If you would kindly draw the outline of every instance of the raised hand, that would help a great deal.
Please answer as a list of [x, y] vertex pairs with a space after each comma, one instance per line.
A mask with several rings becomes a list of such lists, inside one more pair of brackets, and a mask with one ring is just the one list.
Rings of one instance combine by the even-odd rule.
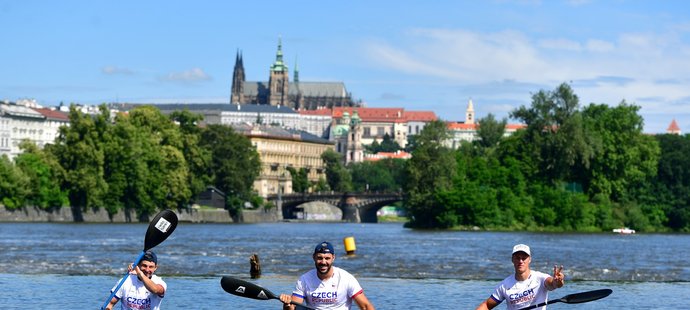
[[562, 271], [563, 271], [563, 265], [557, 266], [559, 265], [554, 265], [553, 274], [553, 281], [552, 281], [554, 288], [559, 288], [563, 286], [564, 284], [564, 275]]

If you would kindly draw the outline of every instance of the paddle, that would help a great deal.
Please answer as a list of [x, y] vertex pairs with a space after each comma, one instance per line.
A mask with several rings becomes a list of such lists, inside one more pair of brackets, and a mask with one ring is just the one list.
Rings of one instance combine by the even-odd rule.
[[[256, 284], [239, 279], [227, 276], [223, 276], [221, 280], [221, 285], [224, 290], [229, 293], [237, 296], [261, 300], [277, 299], [280, 300], [280, 298], [270, 291]], [[292, 304], [306, 308], [315, 310], [315, 308], [292, 301], [291, 304]]]
[[567, 295], [561, 298], [549, 301], [519, 309], [519, 310], [523, 310], [532, 309], [555, 303], [560, 302], [571, 304], [583, 303], [600, 299], [608, 296], [612, 293], [612, 289], [600, 289], [591, 291], [572, 294]]
[[[145, 237], [143, 250], [133, 264], [135, 267], [139, 263], [147, 251], [158, 245], [170, 236], [175, 229], [178, 221], [177, 216], [175, 213], [169, 210], [163, 210], [156, 215], [149, 224]], [[125, 281], [129, 272], [128, 270], [123, 276], [116, 288], [112, 292], [101, 308], [101, 310], [105, 309]]]

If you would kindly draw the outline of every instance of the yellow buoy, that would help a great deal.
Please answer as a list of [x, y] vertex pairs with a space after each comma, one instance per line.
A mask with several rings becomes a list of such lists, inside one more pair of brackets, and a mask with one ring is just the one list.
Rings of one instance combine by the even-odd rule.
[[350, 236], [343, 239], [344, 245], [347, 255], [354, 255], [356, 250], [355, 240], [354, 237]]

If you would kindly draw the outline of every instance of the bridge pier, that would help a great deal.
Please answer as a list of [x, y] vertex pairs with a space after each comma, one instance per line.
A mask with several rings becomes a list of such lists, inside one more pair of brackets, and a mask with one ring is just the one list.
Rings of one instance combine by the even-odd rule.
[[342, 219], [347, 222], [360, 223], [361, 223], [360, 210], [356, 205], [352, 205], [346, 204], [340, 208], [343, 210]]

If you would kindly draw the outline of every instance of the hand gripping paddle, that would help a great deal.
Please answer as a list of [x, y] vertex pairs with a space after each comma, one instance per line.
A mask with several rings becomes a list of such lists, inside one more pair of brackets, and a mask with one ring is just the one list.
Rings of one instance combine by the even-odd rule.
[[[177, 215], [170, 210], [163, 210], [154, 217], [150, 223], [145, 236], [144, 244], [144, 248], [143, 250], [133, 264], [135, 267], [139, 263], [145, 254], [145, 252], [160, 244], [170, 236], [176, 228], [178, 220]], [[112, 292], [101, 308], [103, 310], [106, 308], [116, 293], [124, 283], [129, 272], [130, 271], [126, 271], [118, 285]]]
[[567, 295], [561, 298], [544, 302], [536, 305], [532, 305], [524, 308], [518, 310], [523, 310], [532, 309], [555, 303], [560, 302], [571, 304], [583, 303], [600, 299], [608, 296], [612, 293], [612, 289], [599, 289], [601, 290], [596, 290], [578, 293]]
[[[221, 280], [221, 285], [224, 290], [229, 293], [237, 296], [261, 300], [275, 299], [280, 300], [280, 298], [270, 291], [256, 284], [242, 280], [227, 276], [223, 276]], [[303, 304], [297, 303], [293, 301], [292, 304], [305, 308], [315, 310], [315, 308]]]

